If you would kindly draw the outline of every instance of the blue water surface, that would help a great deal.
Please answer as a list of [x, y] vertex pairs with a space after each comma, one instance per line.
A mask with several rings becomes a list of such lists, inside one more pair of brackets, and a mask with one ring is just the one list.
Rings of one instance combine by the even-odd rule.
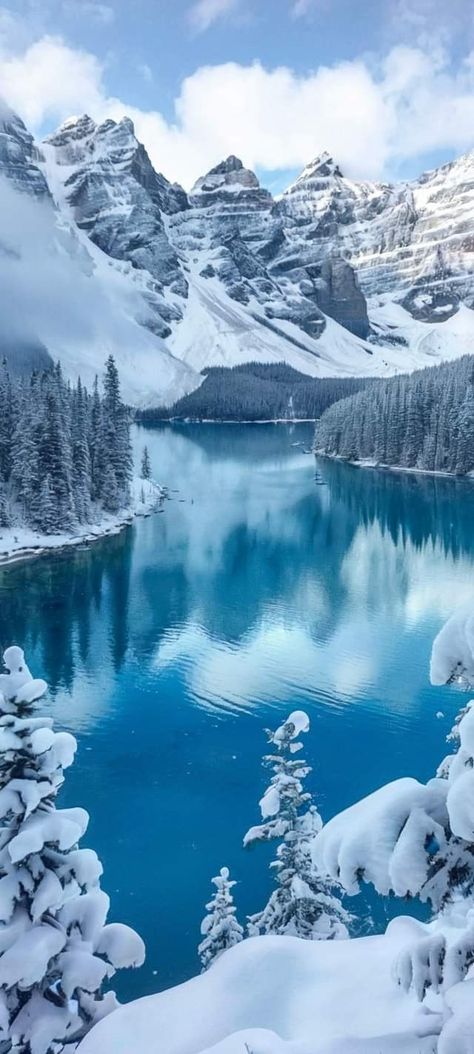
[[[116, 983], [121, 998], [132, 998], [184, 980], [196, 972], [200, 922], [213, 875], [226, 864], [238, 881], [236, 897], [241, 918], [263, 907], [271, 886], [268, 848], [241, 849], [245, 829], [259, 820], [258, 804], [267, 780], [260, 761], [266, 745], [265, 728], [274, 727], [295, 707], [307, 709], [312, 721], [304, 752], [313, 769], [309, 782], [324, 820], [388, 780], [407, 774], [426, 780], [446, 751], [444, 738], [463, 699], [452, 689], [433, 689], [427, 680], [431, 640], [454, 608], [474, 595], [474, 486], [465, 482], [359, 469], [308, 455], [313, 428], [297, 425], [186, 425], [134, 430], [137, 453], [148, 443], [154, 475], [171, 489], [163, 511], [88, 549], [49, 557], [0, 571], [0, 644], [23, 643], [33, 672], [48, 679], [52, 691], [46, 703], [59, 725], [77, 735], [79, 750], [61, 793], [61, 804], [86, 806], [92, 817], [84, 843], [96, 849], [104, 864], [103, 885], [112, 898], [111, 917], [132, 924], [147, 940], [147, 964], [139, 971], [124, 971]], [[407, 910], [400, 902], [388, 906], [370, 894], [354, 904], [364, 927], [382, 928], [389, 914]]]

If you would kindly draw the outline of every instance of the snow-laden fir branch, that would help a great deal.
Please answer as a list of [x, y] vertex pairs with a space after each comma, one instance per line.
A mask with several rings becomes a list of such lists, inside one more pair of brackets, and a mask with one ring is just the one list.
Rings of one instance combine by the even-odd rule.
[[302, 711], [294, 711], [275, 732], [267, 731], [268, 739], [277, 749], [278, 753], [264, 756], [264, 765], [274, 772], [260, 804], [263, 824], [250, 828], [244, 839], [244, 847], [253, 846], [256, 842], [279, 840], [276, 857], [271, 865], [277, 885], [264, 909], [249, 918], [249, 935], [268, 933], [293, 935], [311, 940], [347, 938], [350, 916], [343, 907], [338, 896], [337, 882], [327, 879], [314, 865], [311, 858], [311, 844], [323, 824], [309, 792], [304, 790], [304, 780], [311, 770], [305, 761], [294, 757], [303, 747], [297, 736], [309, 730], [309, 717]]
[[0, 1051], [21, 1054], [57, 1054], [74, 1051], [83, 1034], [117, 1005], [113, 991], [103, 992], [103, 986], [118, 968], [142, 965], [145, 945], [131, 928], [117, 923], [106, 924], [110, 898], [100, 889], [101, 865], [94, 851], [77, 847], [88, 825], [88, 813], [82, 808], [58, 809], [55, 799], [64, 779], [64, 770], [72, 764], [76, 748], [75, 738], [67, 732], [54, 732], [51, 718], [34, 715], [34, 704], [48, 689], [44, 681], [32, 679], [20, 647], [9, 647], [3, 657], [8, 672], [0, 676]]

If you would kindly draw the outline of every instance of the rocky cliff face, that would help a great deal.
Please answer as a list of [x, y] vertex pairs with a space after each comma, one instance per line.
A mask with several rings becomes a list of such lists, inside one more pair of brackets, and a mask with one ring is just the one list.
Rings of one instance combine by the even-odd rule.
[[183, 395], [200, 383], [194, 370], [173, 357], [160, 335], [172, 333], [167, 318], [179, 320], [188, 288], [180, 264], [166, 236], [164, 215], [188, 204], [185, 194], [154, 173], [144, 149], [133, 143], [130, 122], [97, 126], [86, 117], [69, 123], [39, 149], [20, 119], [3, 108], [0, 112], [0, 350], [18, 372], [41, 367], [60, 357], [67, 373], [91, 384], [111, 351], [115, 354], [121, 373], [124, 395], [131, 403], [173, 403], [180, 388]]
[[350, 181], [327, 153], [312, 161], [278, 201], [260, 186], [257, 176], [232, 154], [199, 179], [189, 194], [155, 170], [129, 119], [96, 123], [86, 116], [70, 120], [38, 146], [19, 118], [4, 108], [0, 113], [0, 173], [11, 186], [54, 211], [61, 252], [80, 258], [80, 266], [94, 284], [119, 292], [134, 334], [144, 327], [155, 340], [164, 377], [157, 376], [154, 390], [164, 389], [170, 399], [175, 377], [177, 395], [197, 382], [191, 368], [253, 360], [284, 361], [311, 374], [373, 374], [408, 369], [469, 350], [474, 319], [474, 240], [471, 232], [474, 207], [474, 153], [405, 185]]
[[461, 301], [471, 307], [473, 295], [473, 259], [472, 216], [474, 208], [474, 152], [412, 182], [396, 186], [374, 183], [359, 183], [346, 179], [330, 157], [325, 155], [309, 165], [284, 195], [281, 206], [289, 243], [307, 264], [315, 257], [331, 253], [331, 247], [337, 247], [356, 272], [361, 290], [367, 299], [392, 293], [415, 319], [426, 322], [444, 321], [453, 315]]
[[0, 100], [0, 174], [7, 178], [16, 189], [30, 194], [40, 199], [49, 197], [49, 191], [47, 183], [42, 173], [38, 167], [38, 162], [41, 158], [41, 154], [32, 137], [19, 117], [9, 109]]
[[76, 120], [67, 121], [57, 132], [46, 140], [43, 148], [49, 163], [49, 172], [54, 165], [63, 195], [79, 228], [87, 233], [92, 242], [111, 258], [130, 262], [133, 268], [146, 273], [152, 279], [147, 281], [149, 302], [155, 311], [154, 323], [149, 320], [155, 332], [164, 337], [170, 335], [170, 322], [182, 318], [181, 300], [187, 296], [187, 283], [175, 252], [166, 234], [164, 217], [189, 206], [183, 189], [172, 184], [155, 172], [144, 148], [136, 139], [132, 122], [126, 118], [117, 123], [109, 119], [98, 126], [86, 115]]

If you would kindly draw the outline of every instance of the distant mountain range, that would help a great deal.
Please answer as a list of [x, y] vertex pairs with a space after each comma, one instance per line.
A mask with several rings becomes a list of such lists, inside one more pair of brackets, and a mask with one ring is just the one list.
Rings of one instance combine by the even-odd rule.
[[432, 364], [474, 350], [474, 151], [414, 181], [397, 185], [349, 180], [327, 153], [315, 159], [279, 199], [274, 198], [236, 156], [229, 157], [199, 179], [189, 194], [156, 172], [129, 119], [97, 125], [87, 116], [68, 120], [42, 143], [36, 142], [16, 113], [0, 108], [0, 319], [0, 347], [42, 362], [46, 352], [61, 359], [67, 372], [89, 383], [110, 351], [115, 354], [127, 399], [139, 406], [170, 404], [199, 386], [203, 367], [281, 361], [310, 376], [364, 376], [390, 374]]

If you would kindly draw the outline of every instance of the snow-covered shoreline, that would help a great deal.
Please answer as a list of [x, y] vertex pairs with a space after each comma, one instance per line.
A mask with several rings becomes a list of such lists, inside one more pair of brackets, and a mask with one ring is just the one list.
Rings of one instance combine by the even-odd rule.
[[379, 469], [390, 472], [410, 474], [461, 480], [472, 483], [474, 482], [474, 473], [458, 474], [451, 472], [439, 470], [432, 470], [406, 466], [392, 465], [374, 461], [373, 459], [363, 459], [359, 460], [346, 458], [340, 455], [332, 454], [313, 448], [313, 453], [315, 457], [322, 458], [333, 461], [338, 461], [359, 468], [366, 468]]
[[[164, 418], [158, 421], [151, 427], [156, 427], [162, 424], [177, 424], [181, 425], [198, 424], [209, 424], [226, 425], [230, 424], [241, 425], [281, 424], [291, 424], [308, 423], [315, 424], [317, 418], [285, 418], [253, 419], [244, 419], [200, 418], [184, 418], [172, 417], [170, 418]], [[140, 420], [137, 424], [141, 425]]]
[[145, 480], [135, 477], [131, 483], [132, 494], [130, 506], [121, 510], [115, 514], [103, 514], [97, 522], [81, 526], [77, 533], [40, 534], [29, 528], [19, 526], [2, 529], [0, 533], [0, 567], [9, 565], [40, 557], [48, 553], [57, 552], [83, 545], [87, 546], [93, 542], [119, 533], [136, 518], [150, 515], [166, 496], [166, 489], [152, 480]]

